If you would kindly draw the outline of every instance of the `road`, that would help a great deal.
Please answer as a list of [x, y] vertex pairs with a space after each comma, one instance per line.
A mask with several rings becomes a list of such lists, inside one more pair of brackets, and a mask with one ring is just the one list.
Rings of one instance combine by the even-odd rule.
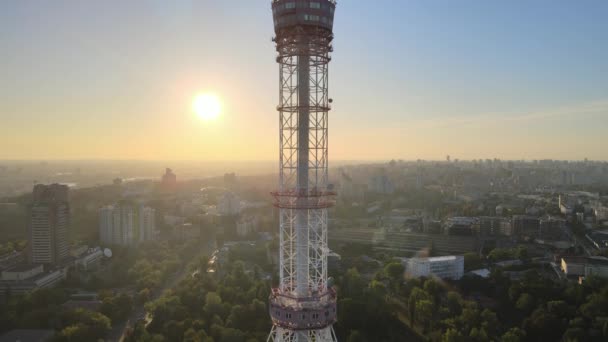
[[[115, 325], [110, 332], [106, 340], [108, 342], [122, 342], [127, 329], [140, 319], [146, 319], [144, 320], [152, 319], [145, 313], [144, 304], [135, 304], [131, 313], [125, 321]], [[162, 287], [152, 292], [150, 301], [158, 299], [165, 291], [174, 287], [186, 276], [188, 275], [187, 268], [188, 265], [184, 265], [183, 267], [172, 274]], [[200, 255], [209, 255], [213, 248], [213, 244], [209, 242], [209, 246], [203, 247], [199, 254], [192, 259], [192, 260]]]

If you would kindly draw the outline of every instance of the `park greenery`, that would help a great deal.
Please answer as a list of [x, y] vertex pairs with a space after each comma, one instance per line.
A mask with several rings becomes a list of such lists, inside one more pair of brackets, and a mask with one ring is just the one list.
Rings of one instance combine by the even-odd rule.
[[14, 241], [9, 241], [0, 245], [0, 256], [6, 255], [15, 252], [19, 252], [24, 250], [27, 245], [27, 241], [25, 240], [16, 240]]
[[[346, 246], [343, 255], [343, 268], [332, 272], [334, 286], [338, 292], [338, 321], [334, 327], [340, 341], [439, 341], [443, 342], [506, 341], [604, 341], [608, 339], [608, 281], [589, 276], [582, 284], [574, 282], [557, 282], [545, 276], [542, 269], [532, 268], [519, 272], [520, 276], [513, 278], [496, 267], [487, 279], [468, 275], [457, 281], [444, 281], [433, 278], [405, 279], [402, 262], [387, 255], [375, 255], [381, 267], [361, 263], [361, 251], [353, 246]], [[94, 341], [107, 335], [113, 322], [125, 321], [136, 303], [144, 303], [149, 317], [133, 323], [125, 340], [134, 342], [157, 341], [240, 341], [244, 342], [265, 341], [271, 325], [267, 309], [268, 292], [276, 278], [271, 276], [273, 268], [267, 261], [264, 248], [232, 249], [215, 273], [206, 273], [208, 258], [202, 256], [190, 263], [184, 279], [157, 298], [150, 295], [163, 281], [163, 274], [184, 268], [185, 256], [189, 255], [187, 245], [173, 246], [161, 243], [137, 252], [137, 257], [125, 266], [124, 282], [131, 291], [117, 291], [106, 288], [98, 290], [98, 296], [102, 303], [98, 312], [65, 308], [61, 305], [69, 298], [70, 291], [63, 287], [45, 289], [22, 295], [7, 297], [0, 305], [0, 330], [27, 328], [56, 329], [56, 341]], [[496, 260], [513, 257], [526, 259], [525, 253], [518, 249], [496, 251]], [[467, 255], [467, 269], [483, 264], [477, 256]], [[140, 262], [145, 257], [147, 265]]]
[[[190, 258], [200, 250], [200, 244], [196, 241], [181, 243], [170, 241], [143, 243], [136, 249], [114, 248], [114, 257], [104, 260], [100, 269], [90, 274], [79, 274], [70, 271], [70, 277], [56, 288], [50, 289], [42, 289], [29, 293], [17, 295], [9, 293], [2, 294], [0, 304], [0, 332], [12, 329], [52, 329], [58, 332], [56, 336], [58, 341], [94, 341], [105, 336], [114, 322], [124, 322], [131, 313], [135, 304], [142, 304], [150, 300], [154, 291], [158, 290], [174, 273], [184, 268]], [[70, 299], [71, 294], [76, 293], [80, 289], [96, 291], [101, 302], [98, 313], [80, 309], [68, 309], [61, 305]]]

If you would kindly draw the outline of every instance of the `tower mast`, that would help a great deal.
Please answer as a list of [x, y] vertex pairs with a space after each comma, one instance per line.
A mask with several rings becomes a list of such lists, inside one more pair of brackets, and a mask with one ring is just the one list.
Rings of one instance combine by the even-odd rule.
[[337, 317], [335, 292], [327, 283], [327, 209], [333, 205], [334, 193], [328, 183], [328, 113], [330, 109], [330, 100], [328, 96], [328, 65], [332, 49], [334, 12], [336, 5], [335, 0], [273, 0], [272, 5], [275, 33], [275, 40], [280, 73], [279, 91], [280, 151], [279, 189], [273, 193], [275, 204], [280, 213], [279, 286], [271, 291], [269, 308], [273, 326], [268, 341], [280, 342], [327, 341], [337, 341], [332, 326]]

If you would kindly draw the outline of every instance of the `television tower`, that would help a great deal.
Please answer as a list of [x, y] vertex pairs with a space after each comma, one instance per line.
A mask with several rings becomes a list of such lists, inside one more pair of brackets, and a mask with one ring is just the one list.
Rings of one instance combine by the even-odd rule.
[[335, 194], [328, 182], [328, 116], [331, 100], [328, 96], [328, 65], [332, 48], [335, 0], [272, 0], [277, 59], [280, 71], [279, 84], [280, 154], [279, 189], [272, 193], [280, 213], [279, 287], [272, 290], [269, 300], [269, 310], [273, 325], [268, 342], [337, 341], [332, 326], [337, 317], [336, 294], [327, 281], [327, 256], [329, 251], [327, 241], [327, 209], [333, 205]]

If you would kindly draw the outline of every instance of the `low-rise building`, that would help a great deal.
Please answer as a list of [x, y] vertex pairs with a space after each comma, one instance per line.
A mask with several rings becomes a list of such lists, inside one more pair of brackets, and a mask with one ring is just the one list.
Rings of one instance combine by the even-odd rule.
[[608, 278], [608, 258], [604, 257], [593, 257], [571, 256], [566, 256], [561, 259], [561, 269], [567, 277], [585, 277], [593, 275], [604, 278]]
[[539, 232], [538, 237], [547, 240], [557, 240], [564, 236], [565, 220], [555, 217], [544, 217], [539, 222]]
[[483, 216], [479, 218], [479, 224], [475, 226], [478, 235], [483, 236], [510, 235], [510, 226], [511, 224], [509, 219], [501, 217]]
[[423, 231], [428, 234], [439, 234], [442, 232], [442, 228], [441, 221], [437, 220], [425, 219], [423, 222]]
[[608, 232], [602, 231], [598, 231], [596, 232], [592, 232], [588, 233], [585, 235], [587, 239], [594, 247], [600, 251], [603, 251], [608, 250]]
[[405, 261], [405, 271], [407, 276], [412, 277], [424, 277], [435, 276], [440, 278], [458, 280], [464, 275], [464, 256], [439, 256], [441, 257], [417, 258], [410, 258]]
[[537, 217], [522, 215], [514, 215], [512, 218], [512, 234], [518, 236], [537, 237], [539, 233], [540, 225], [540, 219]]
[[475, 217], [449, 217], [445, 224], [445, 232], [449, 235], [472, 235], [474, 231], [478, 231], [479, 219]]
[[12, 269], [2, 272], [2, 280], [0, 280], [0, 293], [20, 294], [37, 290], [37, 289], [44, 288], [53, 287], [66, 278], [67, 272], [67, 267], [54, 269], [49, 271], [44, 271], [44, 267], [41, 265], [20, 265]]
[[17, 265], [25, 262], [26, 261], [26, 257], [24, 252], [20, 251], [13, 251], [11, 252], [0, 256], [0, 271], [9, 269]]
[[88, 271], [96, 268], [102, 260], [104, 255], [102, 249], [99, 247], [89, 249], [77, 259], [76, 259], [75, 263], [78, 269], [85, 271]]
[[24, 265], [19, 265], [9, 270], [2, 271], [2, 281], [20, 281], [28, 279], [33, 277], [39, 274], [43, 273], [44, 269], [42, 264], [33, 265], [29, 264], [22, 264]]

